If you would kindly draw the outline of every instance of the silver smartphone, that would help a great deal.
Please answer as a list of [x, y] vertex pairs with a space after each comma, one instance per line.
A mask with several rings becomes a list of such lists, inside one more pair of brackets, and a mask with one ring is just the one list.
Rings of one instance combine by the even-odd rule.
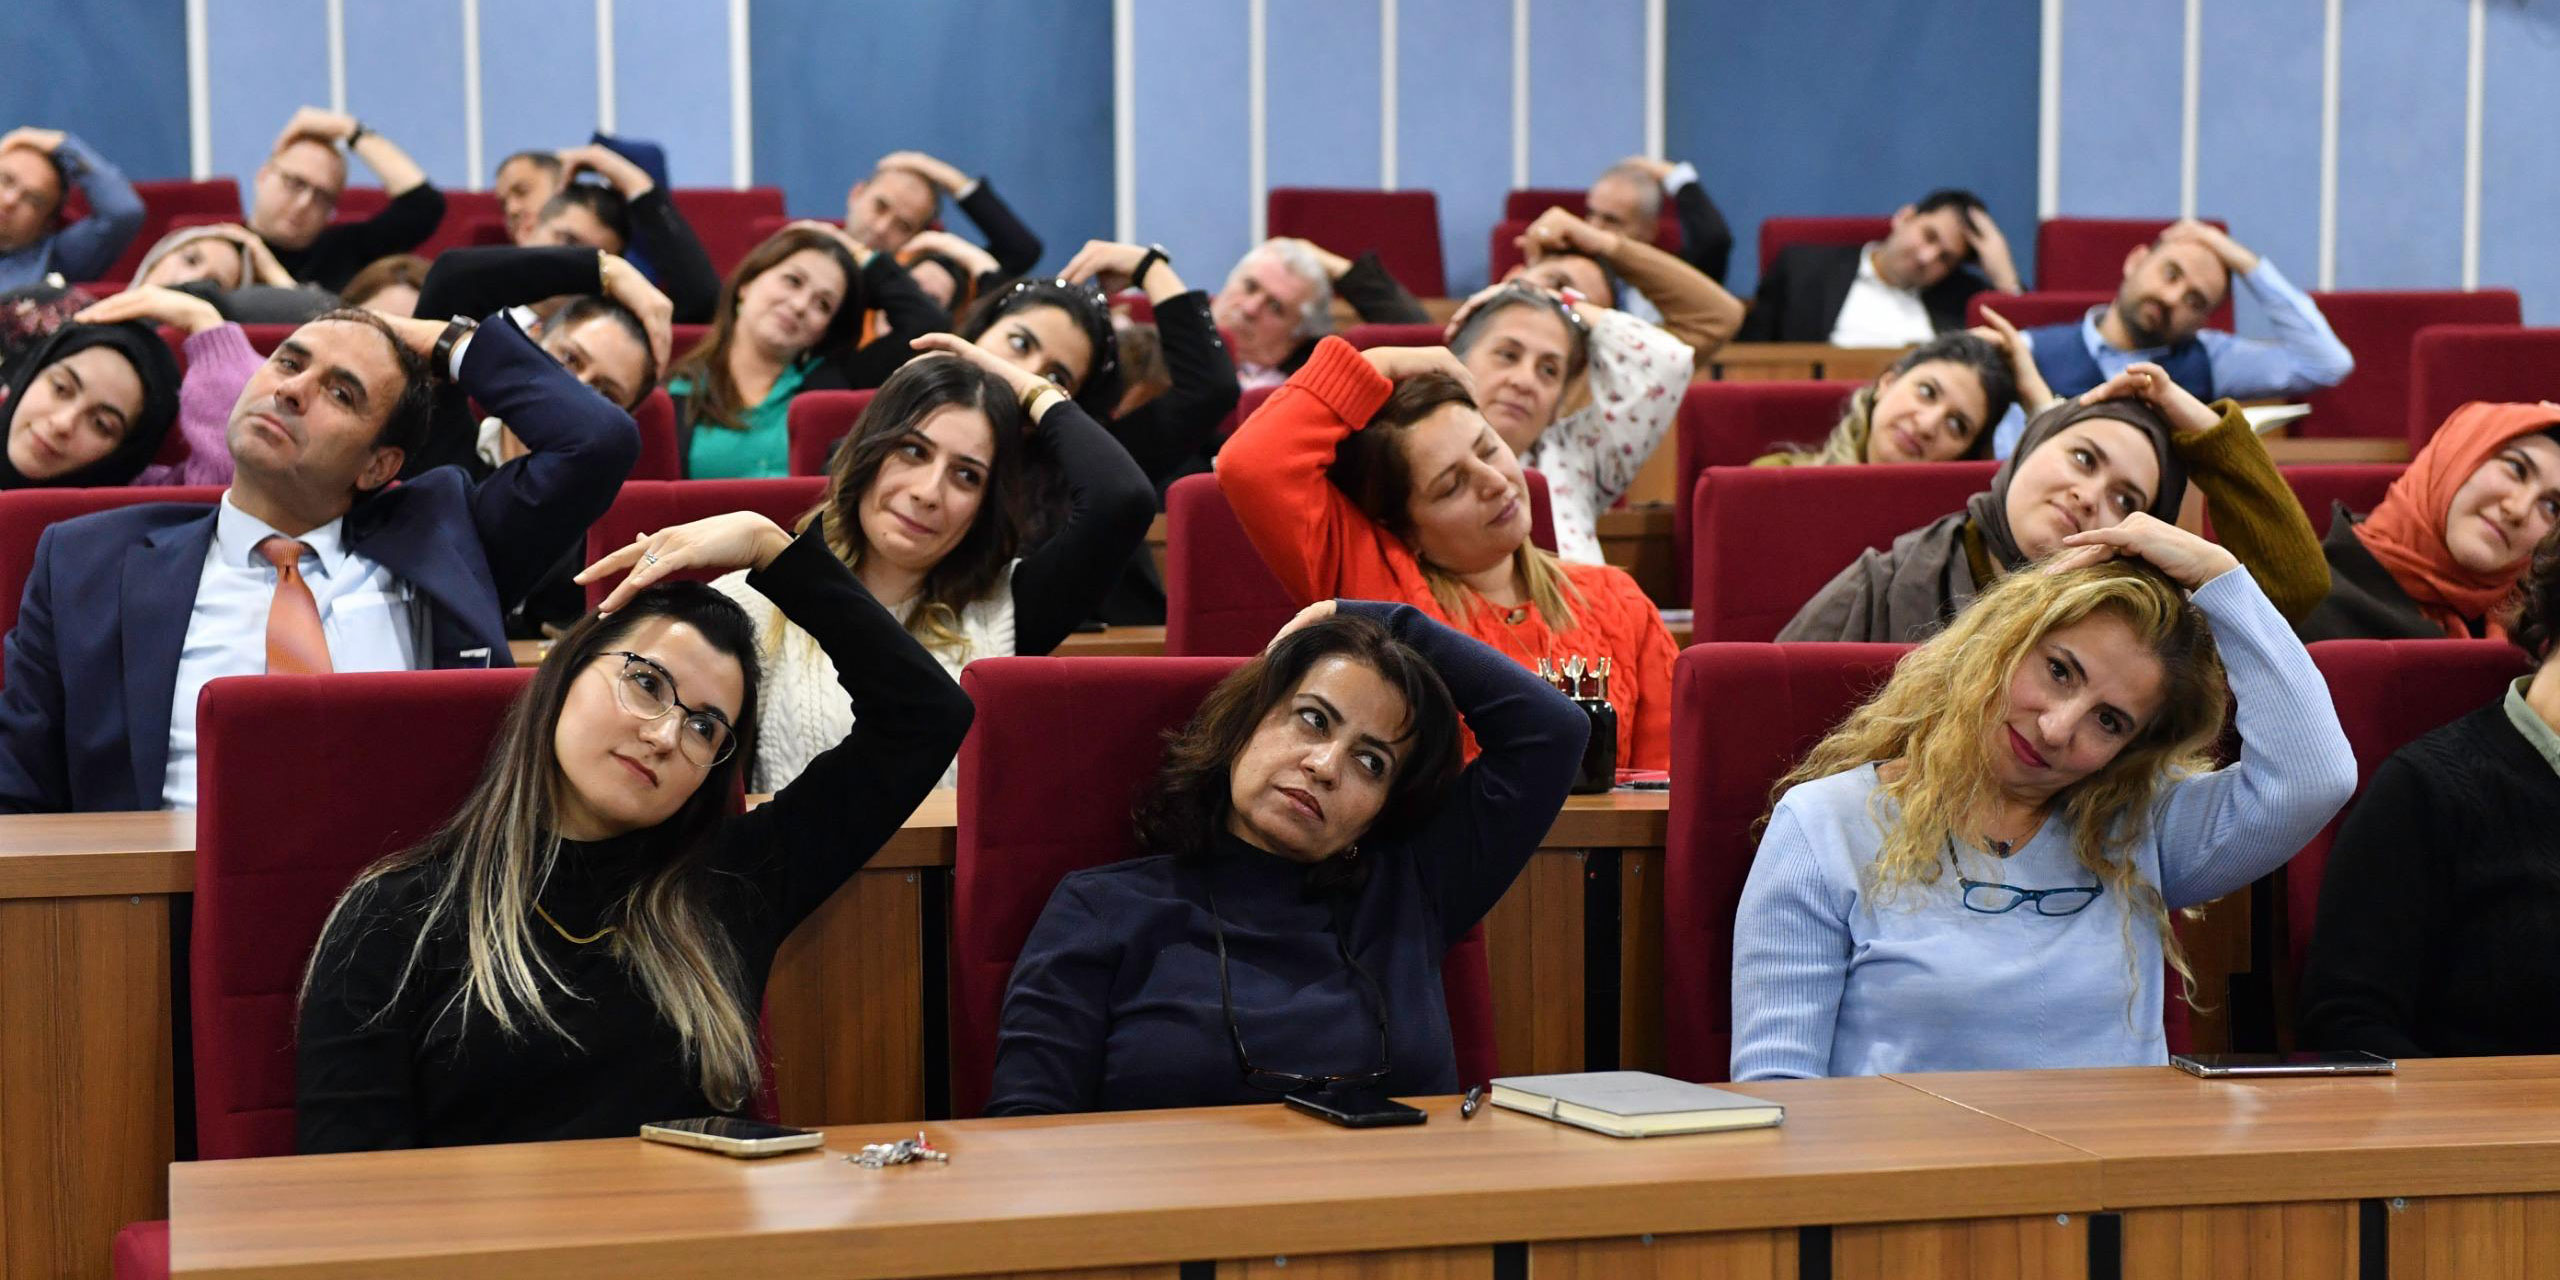
[[825, 1137], [820, 1131], [768, 1124], [756, 1121], [723, 1117], [711, 1117], [644, 1124], [639, 1131], [642, 1139], [712, 1151], [735, 1158], [757, 1158], [816, 1148], [822, 1145]]
[[2170, 1062], [2190, 1074], [2204, 1078], [2343, 1075], [2387, 1075], [2396, 1072], [2396, 1061], [2363, 1051], [2323, 1051], [2286, 1054], [2174, 1054]]

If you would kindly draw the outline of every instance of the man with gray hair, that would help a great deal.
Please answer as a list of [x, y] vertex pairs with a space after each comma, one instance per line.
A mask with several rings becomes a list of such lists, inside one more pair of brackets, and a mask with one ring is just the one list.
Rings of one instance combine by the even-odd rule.
[[1429, 324], [1430, 314], [1382, 267], [1374, 251], [1350, 260], [1298, 238], [1274, 238], [1252, 249], [1236, 265], [1212, 305], [1213, 317], [1230, 342], [1241, 388], [1278, 386], [1310, 356], [1316, 343], [1333, 329], [1332, 302], [1337, 293], [1365, 323]]
[[[1672, 200], [1681, 238], [1677, 245], [1661, 245], [1719, 284], [1725, 280], [1734, 238], [1725, 218], [1704, 189], [1694, 166], [1634, 155], [1607, 169], [1592, 185], [1586, 195], [1587, 219], [1594, 227], [1626, 236], [1639, 244], [1657, 244], [1661, 201], [1667, 193]], [[1619, 308], [1658, 324], [1659, 314], [1640, 293], [1621, 286]]]

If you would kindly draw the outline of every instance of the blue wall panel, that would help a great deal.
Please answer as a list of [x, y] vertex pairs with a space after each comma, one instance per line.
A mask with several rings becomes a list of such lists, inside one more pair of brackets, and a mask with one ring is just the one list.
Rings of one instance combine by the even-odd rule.
[[[2299, 287], [2317, 288], [2323, 0], [2257, 0], [2247, 5], [2209, 5], [2204, 7], [2199, 90], [2198, 206], [2201, 215], [2224, 218], [2237, 239], [2275, 262]], [[2245, 293], [2238, 298], [2237, 326], [2243, 333], [2263, 333], [2263, 318]]]
[[[1142, 242], [1160, 242], [1179, 257], [1185, 282], [1215, 291], [1249, 244], [1251, 201], [1248, 143], [1248, 9], [1242, 2], [1202, 4], [1191, 0], [1136, 0], [1133, 5], [1135, 84], [1135, 237]], [[1106, 179], [1104, 209], [1110, 208]]]
[[2031, 274], [2036, 182], [2038, 7], [2036, 0], [1947, 0], [1933, 5], [1886, 7], [1841, 0], [1772, 5], [1750, 0], [1702, 0], [1669, 8], [1666, 146], [1671, 158], [1693, 161], [1738, 237], [1728, 286], [1746, 294], [1757, 282], [1758, 223], [1771, 215], [1885, 213], [1940, 186], [1966, 186], [1982, 196], [2009, 235], [2022, 271]]
[[2560, 116], [2560, 17], [2547, 8], [2520, 9], [2494, 4], [2488, 10], [2484, 76], [2484, 117], [2480, 279], [2482, 285], [2515, 287], [2522, 293], [2527, 324], [2560, 325], [2560, 254], [2553, 250], [2555, 228], [2560, 228], [2560, 165], [2554, 165], [2553, 129]]
[[1269, 186], [1378, 187], [1380, 176], [1380, 0], [1280, 0], [1269, 7], [1266, 26], [1266, 177]]
[[207, 0], [207, 51], [212, 173], [237, 177], [242, 181], [244, 210], [250, 202], [253, 174], [266, 161], [277, 135], [301, 105], [329, 105], [329, 57], [324, 0]]
[[484, 2], [480, 30], [481, 77], [484, 106], [483, 171], [473, 176], [475, 187], [493, 186], [496, 166], [509, 154], [526, 149], [554, 150], [583, 143], [597, 128], [596, 25], [592, 4], [542, 3], [494, 8]]
[[1512, 160], [1511, 32], [1509, 7], [1479, 0], [1403, 0], [1399, 7], [1399, 186], [1436, 191], [1449, 289], [1454, 295], [1471, 292], [1485, 283], [1486, 249], [1510, 183]]
[[0, 39], [0, 133], [24, 124], [72, 131], [135, 180], [187, 177], [189, 153], [183, 0], [120, 0], [112, 6], [75, 0], [9, 0], [6, 39]]
[[1533, 0], [1531, 9], [1529, 178], [1536, 187], [1585, 187], [1608, 165], [1643, 150], [1645, 121], [1645, 0]]
[[[1109, 7], [1062, 1], [921, 5], [886, 0], [756, 0], [751, 8], [756, 171], [759, 181], [783, 186], [792, 213], [841, 218], [846, 190], [889, 151], [923, 149], [973, 174], [990, 174], [1000, 193], [1046, 242], [1048, 267], [1061, 267], [1086, 239], [1109, 234], [1112, 220], [1111, 39]], [[621, 108], [626, 128], [636, 129], [628, 93]], [[966, 230], [966, 220], [953, 211], [954, 228]]]
[[[2062, 39], [2062, 97], [2060, 115], [2059, 201], [2061, 210], [2076, 216], [2175, 216], [2180, 206], [2184, 7], [2180, 0], [2084, 0], [2065, 4]], [[2020, 64], [2031, 78], [2026, 119], [2032, 132], [2037, 104], [2031, 92], [2039, 55], [2031, 45]], [[2038, 20], [2032, 10], [2020, 19], [2032, 33]]]
[[2337, 199], [2337, 285], [2341, 288], [2445, 287], [2460, 282], [2468, 15], [2466, 5], [2401, 0], [2347, 0], [2342, 16], [2340, 144]]
[[[621, 134], [663, 145], [673, 186], [733, 186], [730, 49], [727, 5], [719, 0], [615, 0], [616, 123]], [[751, 6], [750, 52], [760, 66], [769, 55], [780, 58], [779, 71], [823, 71], [820, 49], [841, 53], [860, 28], [858, 21], [820, 21], [809, 5], [760, 0]], [[777, 74], [777, 83], [799, 99], [796, 110], [821, 119], [842, 96], [843, 70], [805, 77]], [[841, 217], [841, 198], [827, 211]], [[484, 6], [484, 24], [493, 15]]]
[[[475, 181], [467, 166], [466, 77], [460, 0], [412, 0], [401, 5], [349, 3], [344, 8], [344, 42], [348, 112], [399, 144], [440, 186], [469, 186]], [[377, 186], [380, 180], [357, 159], [351, 163], [351, 184]], [[483, 24], [502, 15], [500, 6], [483, 3]]]

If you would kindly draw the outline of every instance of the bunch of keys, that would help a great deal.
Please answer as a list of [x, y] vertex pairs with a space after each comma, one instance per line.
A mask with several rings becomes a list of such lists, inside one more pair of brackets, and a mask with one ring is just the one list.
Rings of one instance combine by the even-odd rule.
[[920, 1131], [914, 1139], [902, 1139], [892, 1143], [866, 1144], [858, 1153], [844, 1157], [848, 1162], [875, 1169], [921, 1161], [948, 1163], [950, 1154], [932, 1147], [926, 1135]]

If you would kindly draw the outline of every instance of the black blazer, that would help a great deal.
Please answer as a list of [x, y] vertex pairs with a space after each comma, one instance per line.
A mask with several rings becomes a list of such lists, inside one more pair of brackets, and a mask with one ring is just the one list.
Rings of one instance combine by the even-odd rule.
[[[1827, 342], [1857, 274], [1863, 246], [1795, 245], [1782, 250], [1762, 279], [1736, 341]], [[1966, 264], [1920, 295], [1935, 332], [1944, 333], [1963, 328], [1968, 299], [1991, 286], [1976, 268]]]
[[[58, 523], [41, 534], [14, 630], [5, 639], [6, 687], [0, 690], [0, 813], [160, 809], [177, 670], [218, 512], [210, 506], [168, 503], [130, 506]], [[579, 383], [503, 317], [492, 317], [470, 342], [463, 361], [462, 388], [511, 423], [532, 451], [478, 483], [447, 467], [359, 498], [344, 516], [347, 545], [415, 588], [429, 614], [429, 664], [437, 668], [511, 665], [502, 614], [603, 515], [638, 456], [638, 434], [630, 417]]]

